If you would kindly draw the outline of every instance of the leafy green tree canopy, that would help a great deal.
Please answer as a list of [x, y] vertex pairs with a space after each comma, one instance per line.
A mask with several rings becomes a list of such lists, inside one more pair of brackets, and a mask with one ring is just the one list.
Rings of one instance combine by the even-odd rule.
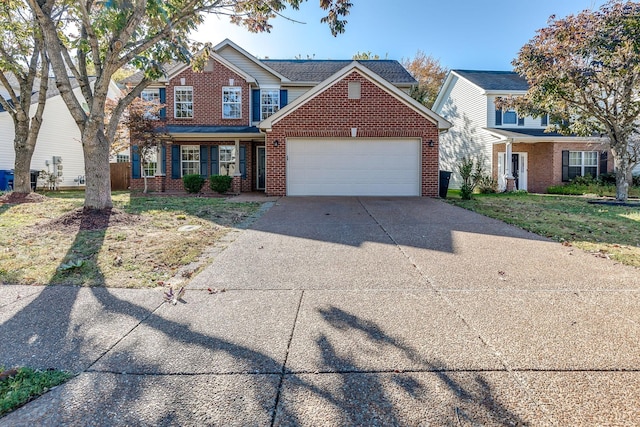
[[[197, 69], [203, 66], [207, 58], [207, 48], [193, 43], [188, 37], [203, 22], [207, 14], [227, 15], [234, 22], [254, 32], [269, 31], [272, 27], [269, 20], [282, 14], [286, 7], [298, 9], [303, 0], [54, 0], [26, 0], [44, 36], [45, 48], [57, 81], [57, 86], [81, 132], [85, 160], [86, 178], [85, 207], [99, 209], [112, 207], [108, 164], [110, 143], [116, 133], [117, 123], [123, 111], [142, 91], [149, 83], [163, 74], [162, 64], [178, 61], [190, 62]], [[128, 65], [144, 72], [144, 78], [125, 96], [120, 99], [105, 127], [104, 121], [106, 100], [110, 82], [116, 71]], [[326, 23], [334, 36], [345, 31], [345, 18], [353, 4], [348, 0], [319, 0], [319, 5], [327, 14], [320, 20]], [[71, 91], [71, 78], [76, 79], [81, 89], [84, 100], [78, 100]], [[94, 72], [95, 80], [90, 79], [89, 68]], [[88, 105], [88, 113], [82, 107], [82, 101]]]
[[566, 134], [586, 136], [595, 134], [608, 136], [616, 167], [617, 199], [626, 201], [631, 170], [640, 159], [640, 136], [638, 132], [640, 124], [640, 3], [628, 1], [611, 1], [597, 10], [589, 10], [561, 19], [551, 17], [547, 27], [539, 30], [534, 38], [522, 47], [513, 63], [515, 70], [529, 82], [530, 88], [525, 96], [503, 100], [503, 104], [516, 107], [520, 115], [540, 116], [548, 113], [556, 119], [552, 128]]

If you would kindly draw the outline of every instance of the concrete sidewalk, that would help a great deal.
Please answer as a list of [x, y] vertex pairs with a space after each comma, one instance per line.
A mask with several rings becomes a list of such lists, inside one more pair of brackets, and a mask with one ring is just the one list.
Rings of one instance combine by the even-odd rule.
[[[640, 417], [640, 277], [637, 270], [563, 246], [527, 232], [435, 200], [403, 198], [283, 198], [217, 256], [213, 264], [191, 281], [183, 302], [175, 306], [162, 302], [162, 290], [0, 286], [0, 365], [66, 368], [80, 375], [2, 419], [0, 425], [570, 425], [634, 425]], [[211, 295], [206, 288], [227, 289]]]

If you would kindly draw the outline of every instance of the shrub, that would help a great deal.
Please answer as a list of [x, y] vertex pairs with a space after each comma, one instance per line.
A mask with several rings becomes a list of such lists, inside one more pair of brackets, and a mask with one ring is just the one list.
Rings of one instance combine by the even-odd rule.
[[219, 194], [223, 194], [227, 192], [231, 187], [233, 178], [231, 176], [223, 175], [212, 175], [209, 180], [210, 184], [210, 188], [214, 191], [218, 192]]
[[205, 179], [198, 174], [191, 174], [183, 176], [183, 183], [185, 190], [189, 193], [199, 193], [204, 185]]
[[481, 158], [477, 162], [470, 158], [463, 157], [460, 164], [457, 167], [462, 179], [462, 184], [460, 188], [460, 195], [463, 200], [470, 200], [474, 190], [479, 181], [484, 175], [484, 165]]
[[598, 182], [603, 185], [615, 185], [616, 183], [616, 177], [615, 173], [602, 173], [604, 174], [600, 174], [598, 178]]
[[597, 184], [597, 182], [592, 175], [587, 175], [581, 176], [577, 176], [570, 181], [570, 185], [583, 186], [587, 186]]
[[569, 195], [584, 195], [584, 188], [570, 185], [557, 185], [555, 186], [551, 186], [547, 188], [546, 192], [550, 194]]
[[498, 182], [490, 176], [486, 175], [480, 178], [477, 185], [478, 189], [481, 194], [485, 194], [496, 193], [498, 189]]

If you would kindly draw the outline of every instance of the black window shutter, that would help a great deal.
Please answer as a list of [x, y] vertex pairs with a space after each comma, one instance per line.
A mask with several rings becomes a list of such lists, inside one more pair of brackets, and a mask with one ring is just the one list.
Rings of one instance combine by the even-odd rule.
[[502, 124], [502, 110], [500, 109], [496, 109], [495, 114], [495, 125], [497, 126], [501, 126]]
[[244, 146], [240, 146], [240, 153], [239, 166], [242, 177], [244, 180], [246, 177], [246, 147]]
[[172, 145], [171, 150], [171, 158], [172, 156], [171, 163], [171, 175], [172, 179], [181, 179], [181, 151], [179, 145]]
[[140, 157], [139, 150], [138, 146], [132, 146], [131, 150], [132, 154], [131, 156], [132, 162], [131, 161], [132, 173], [132, 177], [133, 179], [137, 179], [141, 178], [141, 174]]
[[162, 176], [166, 175], [166, 166], [167, 154], [167, 150], [165, 145], [162, 145], [161, 150], [161, 156], [160, 173]]
[[600, 154], [600, 162], [599, 166], [600, 168], [599, 172], [600, 174], [604, 174], [608, 172], [608, 152], [603, 150]]
[[207, 179], [209, 176], [208, 147], [206, 146], [200, 146], [200, 174], [203, 178]]
[[210, 152], [211, 164], [211, 174], [214, 175], [218, 175], [219, 173], [219, 161], [218, 146], [211, 146]]
[[519, 117], [518, 115], [518, 126], [524, 126], [525, 122], [525, 118], [523, 117]]
[[258, 89], [253, 89], [252, 92], [252, 120], [255, 122], [260, 121], [260, 111], [261, 113], [260, 103], [261, 99], [260, 98], [260, 90]]
[[[159, 91], [160, 104], [166, 104], [166, 88], [160, 88]], [[165, 107], [160, 110], [159, 115], [160, 113], [160, 118], [162, 119], [166, 118], [166, 107]]]
[[281, 108], [285, 107], [288, 103], [288, 90], [280, 90], [280, 108]]
[[562, 153], [562, 182], [566, 182], [570, 181], [569, 174], [569, 151], [567, 150], [563, 150]]

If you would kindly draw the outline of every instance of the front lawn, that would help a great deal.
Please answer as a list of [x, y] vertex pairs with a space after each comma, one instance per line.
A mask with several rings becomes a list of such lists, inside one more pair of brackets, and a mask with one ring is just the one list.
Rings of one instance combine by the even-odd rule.
[[0, 416], [12, 411], [25, 404], [36, 397], [42, 395], [50, 389], [70, 379], [73, 375], [65, 371], [53, 370], [40, 371], [29, 368], [22, 368], [5, 370], [0, 367]]
[[448, 194], [447, 202], [505, 222], [581, 249], [602, 254], [627, 265], [640, 266], [640, 208], [636, 207], [613, 206], [590, 204], [587, 197], [580, 197], [515, 193], [491, 194], [484, 195], [476, 194], [473, 200], [461, 200], [455, 190]]
[[[75, 210], [83, 205], [84, 192], [50, 192], [43, 203], [0, 204], [0, 283], [15, 284], [60, 284], [90, 286], [131, 287], [149, 287], [171, 278], [182, 267], [199, 259], [204, 249], [210, 246], [259, 208], [258, 203], [235, 203], [219, 198], [164, 196], [133, 196], [126, 192], [113, 193], [114, 211], [106, 216], [84, 217]], [[100, 225], [108, 221], [108, 227]]]

